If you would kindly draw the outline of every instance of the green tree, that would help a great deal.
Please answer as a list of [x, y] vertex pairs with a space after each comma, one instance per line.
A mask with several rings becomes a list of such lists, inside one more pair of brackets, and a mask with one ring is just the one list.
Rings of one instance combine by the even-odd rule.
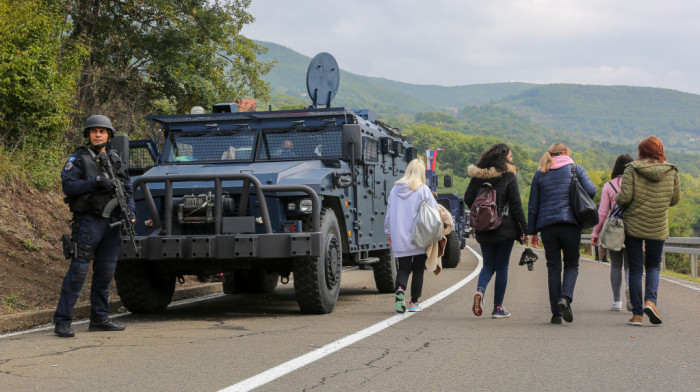
[[81, 56], [85, 54], [81, 46], [68, 46], [62, 33], [67, 25], [66, 20], [56, 7], [48, 7], [41, 0], [0, 0], [0, 93], [0, 144], [11, 149], [24, 147], [29, 140], [34, 145], [49, 146], [59, 140], [63, 131], [67, 129], [72, 100], [75, 90], [75, 78]]
[[69, 129], [70, 118], [76, 87], [75, 81], [79, 70], [79, 65], [86, 52], [82, 45], [69, 43], [63, 33], [69, 25], [62, 10], [40, 0], [0, 0], [0, 90], [0, 180], [16, 179], [25, 180], [40, 188], [50, 187], [57, 181], [56, 172], [64, 156], [63, 133]]
[[263, 48], [241, 34], [242, 27], [255, 19], [246, 10], [251, 0], [224, 0], [212, 2], [205, 0], [130, 0], [106, 3], [99, 0], [69, 0], [68, 13], [74, 23], [69, 35], [75, 42], [83, 42], [91, 49], [90, 57], [84, 62], [79, 84], [78, 107], [87, 115], [100, 112], [112, 116], [121, 131], [131, 131], [138, 127], [144, 115], [154, 111], [184, 113], [197, 104], [206, 107], [218, 102], [232, 102], [241, 98], [252, 97], [267, 101], [270, 87], [262, 78], [271, 68], [272, 62], [260, 62], [256, 57], [264, 52]]

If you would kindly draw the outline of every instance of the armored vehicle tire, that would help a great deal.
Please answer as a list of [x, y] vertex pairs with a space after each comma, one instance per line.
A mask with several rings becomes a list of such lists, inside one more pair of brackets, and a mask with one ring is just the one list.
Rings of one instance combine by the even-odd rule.
[[332, 312], [339, 294], [342, 265], [342, 247], [339, 226], [333, 211], [329, 208], [324, 208], [321, 212], [320, 232], [322, 233], [322, 242], [321, 255], [317, 257], [311, 257], [294, 261], [293, 275], [296, 298], [302, 313], [319, 314], [324, 314]]
[[370, 255], [379, 258], [379, 262], [375, 263], [372, 265], [376, 287], [380, 293], [391, 293], [395, 291], [395, 284], [397, 272], [397, 265], [394, 259], [391, 249], [388, 249], [370, 253]]
[[175, 287], [175, 276], [161, 275], [147, 263], [142, 261], [138, 262], [132, 261], [118, 261], [115, 273], [115, 280], [118, 293], [123, 304], [130, 312], [140, 314], [156, 313], [163, 312], [171, 302]]
[[442, 266], [445, 268], [455, 268], [459, 264], [460, 260], [460, 241], [456, 232], [452, 230], [446, 237], [446, 244], [444, 252], [442, 259]]

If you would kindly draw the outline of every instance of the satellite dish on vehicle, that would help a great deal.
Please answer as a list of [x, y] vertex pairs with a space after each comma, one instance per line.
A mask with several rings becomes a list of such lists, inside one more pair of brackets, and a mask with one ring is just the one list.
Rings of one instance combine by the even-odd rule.
[[338, 65], [332, 54], [323, 52], [316, 55], [310, 62], [307, 72], [307, 90], [313, 102], [313, 106], [322, 105], [330, 106], [331, 101], [336, 94], [339, 86], [339, 79], [340, 73]]

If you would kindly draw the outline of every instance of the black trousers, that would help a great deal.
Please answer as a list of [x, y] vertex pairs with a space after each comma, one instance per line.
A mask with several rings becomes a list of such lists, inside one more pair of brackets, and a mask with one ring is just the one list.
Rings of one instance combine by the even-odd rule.
[[424, 273], [426, 266], [427, 255], [425, 253], [417, 255], [401, 257], [398, 258], [398, 269], [396, 283], [396, 291], [400, 287], [405, 290], [406, 289], [409, 275], [413, 273], [411, 284], [411, 302], [418, 302], [418, 300], [422, 294], [422, 289]]

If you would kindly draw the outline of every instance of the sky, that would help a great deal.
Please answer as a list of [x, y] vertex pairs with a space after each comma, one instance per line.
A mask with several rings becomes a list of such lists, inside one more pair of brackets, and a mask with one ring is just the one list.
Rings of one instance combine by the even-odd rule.
[[256, 20], [243, 28], [242, 34], [249, 38], [277, 43], [309, 57], [321, 52], [330, 52], [343, 70], [364, 76], [381, 77], [406, 83], [448, 86], [503, 82], [562, 83], [659, 87], [700, 94], [700, 1], [691, 0], [345, 0], [253, 0], [248, 10]]

